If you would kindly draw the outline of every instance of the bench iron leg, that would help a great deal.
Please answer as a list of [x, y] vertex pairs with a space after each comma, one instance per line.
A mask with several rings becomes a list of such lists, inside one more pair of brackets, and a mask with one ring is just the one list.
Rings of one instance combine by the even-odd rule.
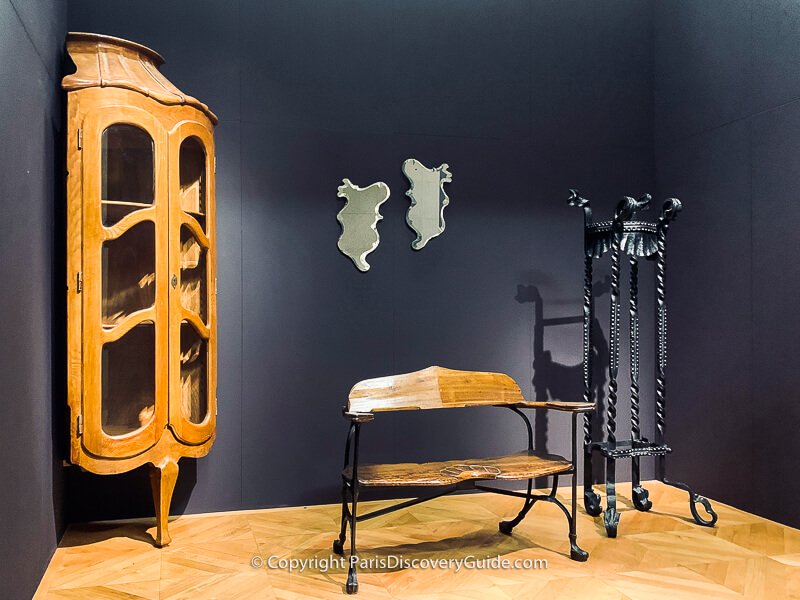
[[588, 552], [580, 548], [577, 543], [577, 489], [576, 480], [577, 474], [573, 472], [572, 480], [571, 515], [568, 516], [569, 526], [570, 556], [571, 559], [579, 562], [585, 562], [588, 558]]
[[356, 568], [357, 559], [356, 548], [356, 510], [358, 493], [357, 482], [353, 491], [352, 508], [352, 512], [350, 516], [351, 542], [350, 561], [346, 585], [346, 592], [349, 594], [355, 594], [358, 590], [358, 582]]
[[577, 446], [577, 422], [578, 416], [576, 412], [572, 416], [572, 466], [571, 485], [572, 489], [571, 500], [571, 514], [567, 515], [569, 523], [570, 558], [580, 562], [585, 562], [588, 558], [588, 553], [582, 549], [577, 545], [577, 457], [578, 453]]
[[346, 592], [349, 594], [355, 594], [358, 590], [358, 582], [356, 568], [357, 559], [356, 546], [357, 505], [359, 489], [357, 467], [358, 469], [358, 456], [360, 425], [355, 422], [353, 460], [352, 477], [350, 486], [352, 497], [352, 508], [350, 512], [351, 547], [350, 556], [350, 562], [346, 585]]
[[[349, 466], [351, 441], [353, 445], [353, 463], [351, 477], [348, 482], [343, 476], [342, 487], [342, 509], [341, 524], [339, 536], [333, 543], [333, 552], [341, 556], [344, 555], [344, 545], [346, 538], [347, 526], [349, 521], [351, 536], [351, 547], [347, 580], [345, 589], [348, 594], [355, 594], [358, 590], [358, 583], [356, 569], [357, 558], [356, 551], [356, 523], [358, 492], [358, 455], [360, 423], [352, 422], [348, 434], [345, 449], [344, 466], [345, 470]], [[351, 495], [351, 506], [348, 510], [348, 487]]]

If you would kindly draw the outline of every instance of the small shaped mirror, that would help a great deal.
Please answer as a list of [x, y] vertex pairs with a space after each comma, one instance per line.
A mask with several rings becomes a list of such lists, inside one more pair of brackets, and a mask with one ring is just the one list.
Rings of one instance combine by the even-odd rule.
[[413, 249], [418, 250], [422, 249], [429, 240], [441, 234], [445, 228], [445, 223], [443, 213], [444, 209], [449, 203], [449, 199], [443, 188], [443, 184], [452, 182], [452, 174], [448, 171], [449, 166], [445, 163], [435, 169], [428, 168], [416, 159], [410, 158], [403, 163], [403, 171], [412, 186], [406, 193], [411, 199], [411, 204], [408, 210], [406, 219], [408, 224], [418, 236], [411, 244]]
[[343, 184], [338, 189], [338, 197], [345, 198], [346, 204], [337, 215], [337, 220], [341, 223], [342, 232], [338, 241], [338, 247], [342, 253], [349, 257], [360, 271], [365, 272], [371, 267], [366, 261], [366, 256], [376, 249], [380, 240], [376, 225], [383, 217], [379, 211], [380, 206], [390, 197], [390, 190], [387, 184], [382, 182], [375, 182], [364, 189], [351, 183], [349, 179], [343, 179]]

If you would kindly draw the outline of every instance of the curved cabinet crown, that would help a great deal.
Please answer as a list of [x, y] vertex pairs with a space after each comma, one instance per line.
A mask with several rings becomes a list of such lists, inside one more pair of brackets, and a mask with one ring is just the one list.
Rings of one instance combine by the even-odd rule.
[[179, 91], [157, 71], [163, 60], [155, 52], [131, 42], [92, 34], [69, 34], [66, 47], [78, 70], [61, 82], [68, 92], [67, 271], [68, 341], [71, 462], [90, 471], [103, 474], [120, 473], [150, 462], [154, 468], [152, 482], [158, 525], [156, 544], [168, 544], [167, 518], [180, 456], [205, 456], [214, 441], [216, 420], [216, 288], [215, 172], [213, 128], [217, 117], [203, 104]]

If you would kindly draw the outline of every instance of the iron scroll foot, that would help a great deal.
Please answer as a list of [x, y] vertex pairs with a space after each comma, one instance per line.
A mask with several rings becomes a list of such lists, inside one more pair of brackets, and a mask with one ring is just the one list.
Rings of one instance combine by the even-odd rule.
[[339, 539], [335, 539], [337, 540], [334, 540], [332, 548], [334, 553], [341, 556], [345, 553], [343, 547], [344, 541]]
[[649, 491], [640, 486], [632, 488], [632, 498], [634, 506], [638, 511], [646, 512], [650, 510], [652, 506], [652, 501], [649, 500]]
[[620, 516], [616, 508], [616, 495], [615, 484], [616, 480], [615, 471], [615, 460], [611, 456], [607, 456], [606, 461], [606, 508], [603, 519], [608, 538], [616, 538], [618, 525]]
[[[544, 498], [537, 498], [532, 495], [533, 485], [533, 480], [528, 480], [527, 492], [525, 501], [519, 513], [513, 519], [499, 522], [499, 531], [504, 534], [511, 535], [513, 528], [521, 522], [536, 502], [538, 500]], [[554, 482], [553, 488], [550, 495], [546, 498], [553, 498], [558, 485], [558, 476], [556, 476]]]
[[602, 513], [601, 500], [600, 495], [590, 489], [584, 491], [584, 506], [586, 513], [592, 516], [598, 516]]
[[606, 509], [604, 516], [604, 524], [608, 538], [617, 538], [617, 530], [620, 516], [616, 509], [612, 507]]
[[[713, 509], [709, 500], [701, 495], [692, 493], [690, 496], [690, 509], [696, 523], [702, 526], [713, 527], [718, 520], [718, 516]], [[697, 511], [697, 504], [701, 504], [706, 512], [712, 518], [706, 519]]]
[[575, 561], [579, 562], [583, 562], [587, 561], [589, 555], [588, 552], [580, 548], [577, 544], [575, 535], [570, 535], [570, 558]]
[[346, 540], [346, 533], [350, 515], [347, 505], [347, 487], [346, 482], [343, 482], [342, 489], [342, 508], [341, 515], [340, 532], [338, 538], [334, 540], [332, 548], [334, 553], [343, 557], [344, 551], [344, 544]]
[[514, 528], [517, 525], [522, 521], [536, 501], [535, 499], [526, 503], [518, 515], [513, 519], [499, 522], [499, 531], [506, 535], [511, 535]]
[[[702, 526], [709, 527], [714, 527], [719, 517], [713, 509], [709, 500], [703, 496], [694, 492], [690, 486], [684, 483], [670, 480], [662, 476], [661, 481], [665, 484], [686, 491], [689, 495], [689, 500], [690, 510], [696, 523]], [[696, 504], [701, 504], [710, 518], [704, 518], [698, 511]]]

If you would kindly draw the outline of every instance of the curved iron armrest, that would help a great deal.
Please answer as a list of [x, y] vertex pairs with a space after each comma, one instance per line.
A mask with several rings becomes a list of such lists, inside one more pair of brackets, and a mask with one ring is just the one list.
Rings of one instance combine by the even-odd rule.
[[537, 402], [524, 402], [511, 405], [497, 405], [500, 406], [512, 406], [518, 408], [538, 408], [555, 410], [576, 413], [580, 413], [593, 412], [596, 408], [596, 403], [578, 402], [550, 401]]
[[[521, 409], [548, 409], [571, 413], [572, 417], [572, 436], [573, 448], [576, 444], [576, 420], [579, 413], [593, 412], [596, 407], [595, 403], [554, 401], [536, 402], [527, 401], [511, 404], [500, 404], [495, 406], [509, 409], [521, 417], [524, 421], [527, 429], [528, 439], [528, 451], [534, 451], [533, 438], [533, 433], [531, 423], [528, 417]], [[575, 462], [575, 456], [573, 456], [573, 471], [576, 467]]]

